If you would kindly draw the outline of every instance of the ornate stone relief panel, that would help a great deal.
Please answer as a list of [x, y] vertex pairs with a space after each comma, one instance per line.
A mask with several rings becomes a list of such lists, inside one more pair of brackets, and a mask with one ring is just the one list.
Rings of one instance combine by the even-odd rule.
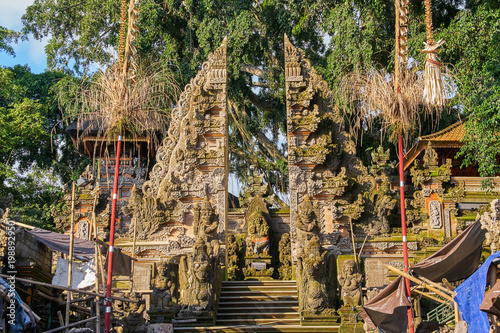
[[434, 200], [429, 202], [429, 215], [430, 221], [429, 219], [430, 227], [433, 229], [439, 229], [443, 227], [442, 216], [442, 211], [441, 204], [438, 200]]
[[[332, 246], [332, 242], [338, 240], [338, 223], [345, 223], [350, 213], [357, 219], [363, 210], [363, 200], [357, 201], [361, 189], [368, 190], [370, 181], [367, 170], [355, 155], [355, 144], [344, 131], [342, 118], [333, 105], [332, 95], [327, 83], [316, 72], [302, 50], [295, 48], [285, 34], [284, 48], [285, 52], [285, 70], [287, 113], [289, 178], [290, 186], [290, 232], [292, 247], [292, 255], [294, 262], [305, 244], [297, 244], [298, 236], [297, 225], [299, 206], [303, 204], [306, 196], [314, 203], [316, 218], [318, 222], [318, 236], [322, 244]], [[359, 207], [350, 207], [354, 201]]]
[[143, 225], [146, 227], [141, 237], [151, 239], [166, 237], [182, 246], [176, 239], [181, 236], [193, 237], [193, 212], [206, 196], [216, 209], [218, 224], [217, 230], [219, 239], [224, 241], [227, 216], [227, 162], [228, 158], [227, 147], [227, 101], [226, 38], [222, 45], [210, 55], [208, 61], [202, 64], [201, 69], [185, 88], [172, 112], [172, 118], [167, 136], [158, 150], [156, 157], [156, 163], [149, 176], [150, 180], [146, 181], [142, 187], [143, 197], [139, 193], [135, 205], [129, 206], [139, 226]]

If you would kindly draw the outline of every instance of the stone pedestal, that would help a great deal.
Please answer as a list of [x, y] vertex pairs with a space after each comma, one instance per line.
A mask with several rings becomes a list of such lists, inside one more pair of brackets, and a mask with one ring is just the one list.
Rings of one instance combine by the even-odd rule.
[[216, 314], [214, 311], [203, 311], [198, 314], [193, 312], [189, 313], [180, 311], [182, 312], [172, 321], [175, 323], [175, 326], [184, 327], [208, 326], [215, 326]]
[[150, 318], [150, 323], [152, 324], [156, 324], [171, 323], [173, 318], [175, 314], [175, 310], [167, 310], [163, 311], [160, 311], [156, 312], [152, 311], [148, 312], [148, 314]]
[[327, 326], [338, 325], [341, 321], [341, 317], [336, 313], [334, 309], [326, 309], [320, 313], [315, 313], [306, 310], [301, 312], [301, 326]]
[[152, 324], [148, 325], [148, 328], [147, 333], [172, 333], [174, 332], [173, 327], [173, 325], [169, 323], [159, 323], [155, 324]]
[[253, 256], [249, 257], [245, 257], [245, 268], [242, 269], [246, 279], [257, 279], [262, 280], [271, 279], [275, 268], [271, 267], [272, 257], [270, 256]]
[[338, 310], [341, 318], [341, 324], [339, 330], [340, 333], [364, 333], [365, 331], [363, 327], [364, 323], [359, 315], [362, 310], [361, 306], [354, 308], [349, 308], [343, 307]]

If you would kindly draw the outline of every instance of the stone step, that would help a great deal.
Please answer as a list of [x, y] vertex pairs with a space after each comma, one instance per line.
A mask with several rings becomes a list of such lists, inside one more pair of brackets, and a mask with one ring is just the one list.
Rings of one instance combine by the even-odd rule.
[[281, 296], [277, 295], [273, 296], [273, 295], [258, 294], [256, 295], [243, 295], [239, 296], [237, 295], [221, 297], [219, 304], [226, 302], [233, 302], [246, 303], [256, 301], [262, 302], [265, 301], [298, 301], [297, 296]]
[[254, 279], [256, 280], [246, 279], [248, 280], [234, 281], [222, 281], [222, 284], [255, 284], [262, 283], [279, 284], [292, 283], [296, 283], [296, 280], [260, 280]]
[[238, 291], [221, 291], [221, 299], [226, 297], [241, 296], [253, 296], [266, 295], [272, 297], [277, 297], [281, 296], [286, 297], [296, 297], [297, 295], [297, 291], [295, 290], [264, 290], [266, 291], [258, 290], [242, 290]]
[[274, 324], [295, 324], [300, 325], [300, 319], [297, 315], [297, 318], [251, 318], [243, 319], [245, 318], [223, 319], [217, 319], [216, 324], [226, 326], [233, 325], [251, 325]]
[[241, 325], [221, 326], [219, 325], [211, 327], [174, 327], [174, 332], [206, 332], [221, 333], [244, 332], [274, 333], [278, 332], [293, 333], [316, 333], [339, 332], [339, 326], [303, 326], [291, 324], [289, 325]]
[[213, 328], [202, 328], [191, 332], [310, 332], [335, 332], [335, 330], [328, 330], [324, 331], [306, 328], [300, 326], [300, 316], [298, 312], [298, 298], [296, 281], [290, 281], [268, 280], [263, 281], [253, 280], [247, 280], [243, 281], [224, 281], [221, 290], [218, 313], [216, 322], [217, 326]]
[[264, 281], [256, 280], [246, 280], [242, 281], [223, 281], [222, 283], [222, 287], [229, 286], [296, 286], [296, 281], [294, 280], [288, 280], [284, 281], [280, 280], [262, 280]]
[[221, 299], [219, 303], [219, 311], [222, 309], [227, 308], [239, 306], [239, 307], [243, 306], [248, 307], [267, 307], [269, 308], [279, 306], [298, 306], [298, 299], [278, 300], [241, 300], [235, 297], [235, 300], [229, 300]]
[[257, 290], [267, 291], [280, 290], [292, 290], [296, 291], [298, 286], [294, 285], [223, 285], [221, 289], [222, 292], [227, 291], [236, 291]]
[[219, 306], [218, 313], [220, 314], [227, 313], [231, 314], [237, 312], [260, 312], [258, 311], [271, 313], [282, 312], [298, 312], [298, 306], [278, 306], [280, 305], [284, 305], [280, 302], [276, 302], [278, 303], [274, 306], [264, 306], [259, 304], [255, 304], [248, 306], [235, 306], [240, 304], [228, 305], [223, 307]]
[[273, 319], [271, 318], [295, 319], [299, 320], [300, 317], [297, 311], [287, 312], [267, 312], [269, 311], [264, 312], [256, 311], [249, 312], [237, 311], [239, 312], [225, 313], [218, 313], [217, 318], [217, 322], [227, 319], [238, 319], [242, 321], [249, 319], [251, 320], [256, 319]]

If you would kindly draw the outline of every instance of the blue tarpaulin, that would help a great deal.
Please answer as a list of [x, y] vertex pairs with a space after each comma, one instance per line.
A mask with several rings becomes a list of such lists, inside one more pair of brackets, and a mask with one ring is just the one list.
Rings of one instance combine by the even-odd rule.
[[467, 322], [468, 332], [481, 333], [489, 333], [489, 321], [486, 313], [479, 310], [484, 297], [487, 279], [487, 273], [492, 261], [496, 258], [500, 256], [500, 251], [489, 256], [485, 263], [472, 275], [455, 289], [457, 295], [453, 298], [457, 303], [461, 318]]

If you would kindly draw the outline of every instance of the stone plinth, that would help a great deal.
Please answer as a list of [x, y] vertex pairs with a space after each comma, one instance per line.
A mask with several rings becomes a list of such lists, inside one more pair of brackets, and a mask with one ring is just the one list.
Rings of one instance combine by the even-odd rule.
[[147, 333], [172, 333], [174, 332], [173, 327], [173, 325], [169, 323], [159, 323], [155, 324], [152, 324], [148, 325], [148, 328]]
[[362, 310], [361, 306], [354, 308], [349, 308], [343, 307], [338, 310], [341, 318], [341, 324], [338, 332], [345, 333], [364, 333], [365, 331], [363, 327], [364, 323], [359, 315]]
[[173, 318], [175, 314], [175, 310], [167, 310], [165, 311], [161, 311], [157, 312], [153, 311], [149, 311], [148, 314], [150, 318], [150, 323], [154, 324], [171, 323]]
[[263, 279], [271, 279], [275, 268], [271, 267], [272, 257], [270, 256], [254, 256], [250, 257], [245, 257], [245, 268], [242, 269], [246, 279], [250, 278]]
[[338, 325], [341, 321], [341, 317], [336, 313], [334, 309], [326, 309], [320, 313], [313, 313], [315, 312], [305, 310], [301, 312], [301, 326], [327, 326]]

